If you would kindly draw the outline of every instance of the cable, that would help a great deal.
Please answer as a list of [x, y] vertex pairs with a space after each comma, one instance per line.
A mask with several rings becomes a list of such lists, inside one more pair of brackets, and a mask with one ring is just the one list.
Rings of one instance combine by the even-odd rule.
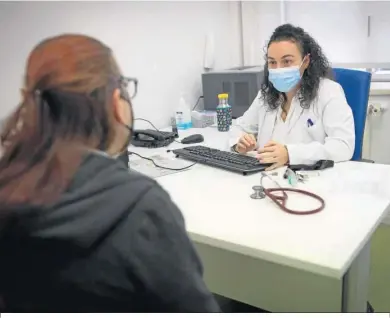
[[[142, 156], [140, 154], [133, 152], [130, 151], [127, 153], [132, 154], [133, 154], [141, 158], [152, 162], [156, 167], [169, 170], [176, 171], [180, 171], [185, 170], [195, 165], [197, 163], [194, 163], [186, 167], [180, 168], [170, 168], [161, 166], [155, 163], [153, 159]], [[142, 118], [136, 118], [133, 120], [140, 120], [149, 123], [155, 130], [163, 135], [161, 131], [150, 121], [146, 119]], [[174, 139], [174, 142], [182, 144], [183, 143]], [[200, 98], [204, 97], [203, 96], [199, 97], [197, 104], [199, 102]]]
[[134, 121], [138, 120], [146, 122], [150, 124], [154, 129], [160, 133], [162, 132], [157, 128], [156, 127], [152, 122], [146, 119], [142, 118], [135, 118]]
[[205, 97], [203, 96], [199, 96], [199, 97], [195, 105], [192, 109], [193, 110], [195, 110], [198, 105], [198, 104], [201, 98], [202, 99]]
[[156, 162], [152, 159], [147, 157], [145, 157], [137, 153], [131, 151], [127, 152], [130, 154], [133, 154], [141, 158], [152, 162], [156, 167], [173, 171], [180, 171], [185, 170], [195, 165], [196, 163], [191, 164], [191, 165], [181, 168], [170, 168], [161, 166], [155, 163]]
[[[150, 124], [156, 131], [160, 132], [161, 131], [157, 128], [156, 127], [152, 122], [146, 119], [142, 118], [135, 118], [134, 121], [138, 120], [146, 122]], [[202, 96], [199, 96], [193, 108], [191, 109], [194, 110], [195, 110], [198, 105], [200, 100], [204, 98], [204, 96], [200, 95]]]
[[[142, 118], [136, 118], [133, 120], [139, 120], [149, 123], [155, 130], [163, 135], [161, 131], [158, 129], [156, 127], [152, 122], [146, 119]], [[173, 141], [177, 143], [183, 144], [181, 142], [175, 139]]]

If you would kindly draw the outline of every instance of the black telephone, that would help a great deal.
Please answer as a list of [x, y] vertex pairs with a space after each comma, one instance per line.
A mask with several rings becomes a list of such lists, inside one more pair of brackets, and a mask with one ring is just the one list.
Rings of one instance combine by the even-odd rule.
[[167, 132], [148, 129], [144, 130], [134, 130], [132, 139], [131, 144], [137, 147], [141, 147], [154, 148], [164, 147], [170, 144], [174, 141], [175, 137], [175, 133], [171, 132]]

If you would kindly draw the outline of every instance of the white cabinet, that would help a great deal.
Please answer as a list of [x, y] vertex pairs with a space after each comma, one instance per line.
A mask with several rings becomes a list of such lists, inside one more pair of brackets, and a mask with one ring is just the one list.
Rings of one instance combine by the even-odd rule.
[[311, 33], [323, 48], [331, 62], [344, 63], [390, 63], [390, 1], [285, 1], [286, 13], [286, 21], [301, 26], [310, 33]]
[[368, 41], [367, 34], [367, 14], [362, 10], [362, 6], [360, 2], [350, 1], [285, 1], [285, 11], [286, 22], [302, 27], [315, 38], [322, 48], [331, 62], [344, 63], [358, 63], [367, 61], [367, 51], [366, 49]]
[[367, 31], [368, 43], [367, 49], [369, 57], [368, 57], [370, 62], [381, 63], [390, 62], [390, 2], [384, 1], [374, 1], [370, 2], [363, 2], [362, 5], [364, 7], [364, 11], [366, 15], [368, 32]]
[[284, 17], [285, 22], [302, 27], [315, 38], [322, 48], [331, 62], [336, 63], [362, 64], [377, 63], [390, 63], [390, 1], [285, 1], [243, 1], [243, 16], [244, 38], [245, 60], [247, 64], [259, 63], [263, 61], [264, 46], [275, 28], [280, 25]]

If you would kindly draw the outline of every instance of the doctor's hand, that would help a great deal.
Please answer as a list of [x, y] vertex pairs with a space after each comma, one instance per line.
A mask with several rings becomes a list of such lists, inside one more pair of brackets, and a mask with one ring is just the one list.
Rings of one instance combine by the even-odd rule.
[[256, 144], [257, 142], [255, 136], [252, 134], [244, 134], [239, 140], [235, 148], [237, 152], [242, 153], [246, 153], [250, 151], [252, 151], [256, 148]]
[[271, 141], [264, 146], [264, 148], [258, 150], [259, 155], [255, 156], [259, 159], [260, 163], [272, 163], [272, 165], [266, 169], [267, 171], [275, 169], [283, 166], [287, 164], [289, 160], [289, 157], [287, 148], [285, 145]]

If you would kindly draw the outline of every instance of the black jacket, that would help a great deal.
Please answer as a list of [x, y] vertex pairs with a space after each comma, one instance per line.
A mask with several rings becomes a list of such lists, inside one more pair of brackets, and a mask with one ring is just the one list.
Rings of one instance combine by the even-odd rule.
[[168, 195], [155, 181], [134, 172], [129, 173], [124, 165], [117, 160], [94, 153], [87, 156], [80, 167], [68, 189], [62, 196], [58, 203], [49, 208], [26, 206], [19, 207], [9, 213], [12, 217], [7, 223], [0, 221], [0, 292], [5, 304], [5, 311], [62, 312], [208, 312], [219, 311], [219, 307], [203, 281], [201, 263], [186, 233], [183, 217]]

